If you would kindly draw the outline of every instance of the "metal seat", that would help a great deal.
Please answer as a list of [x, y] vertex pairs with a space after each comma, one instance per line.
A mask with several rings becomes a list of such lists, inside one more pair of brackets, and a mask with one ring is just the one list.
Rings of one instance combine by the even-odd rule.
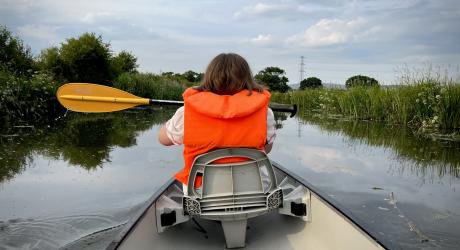
[[[196, 187], [188, 184], [187, 191], [183, 198], [183, 209], [185, 214], [206, 219], [221, 221], [228, 248], [245, 247], [245, 240], [247, 219], [264, 214], [279, 207], [283, 204], [283, 192], [278, 186], [273, 168], [266, 154], [256, 149], [244, 148], [226, 148], [209, 152], [197, 157], [192, 166], [188, 182], [193, 184], [200, 175], [202, 179], [202, 187]], [[215, 163], [219, 160], [232, 157], [245, 158], [245, 161], [229, 163]]]

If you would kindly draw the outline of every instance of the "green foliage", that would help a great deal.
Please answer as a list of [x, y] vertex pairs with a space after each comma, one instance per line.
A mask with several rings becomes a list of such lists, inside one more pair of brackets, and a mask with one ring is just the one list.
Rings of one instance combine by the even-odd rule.
[[149, 73], [124, 73], [114, 80], [114, 87], [121, 89], [141, 97], [157, 99], [176, 100], [182, 100], [182, 94], [185, 89], [184, 85], [179, 82], [164, 76], [161, 76]]
[[7, 70], [19, 75], [30, 75], [35, 69], [34, 61], [29, 47], [25, 46], [22, 41], [18, 38], [13, 36], [11, 32], [4, 26], [0, 26], [0, 67]]
[[288, 91], [290, 88], [287, 84], [289, 80], [288, 79], [285, 75], [285, 71], [284, 70], [277, 67], [267, 67], [255, 75], [255, 77], [256, 81], [269, 87], [270, 91], [275, 91], [283, 93]]
[[191, 70], [188, 70], [182, 74], [178, 73], [170, 72], [165, 72], [161, 73], [161, 77], [162, 77], [171, 81], [180, 83], [185, 86], [188, 87], [194, 86], [199, 84], [198, 83], [203, 79], [204, 74], [202, 73], [195, 72]]
[[39, 65], [41, 70], [52, 73], [57, 81], [62, 82], [84, 82], [110, 85], [111, 81], [123, 73], [127, 72], [132, 73], [137, 72], [137, 57], [126, 51], [122, 51], [117, 55], [113, 56], [110, 51], [110, 44], [104, 43], [101, 36], [97, 36], [93, 33], [85, 33], [79, 37], [67, 39], [66, 42], [62, 43], [60, 48], [56, 47], [49, 48], [42, 51], [39, 57]]
[[135, 73], [138, 66], [137, 63], [137, 58], [133, 55], [130, 53], [126, 51], [121, 51], [120, 53], [111, 59], [111, 73], [116, 77], [120, 75], [125, 72], [131, 73]]
[[297, 104], [299, 108], [307, 112], [319, 113], [326, 116], [337, 115], [363, 120], [382, 121], [391, 124], [399, 124], [408, 125], [422, 133], [431, 133], [447, 129], [460, 129], [460, 85], [456, 84], [445, 84], [438, 82], [429, 81], [414, 85], [402, 86], [397, 88], [361, 87], [351, 88], [347, 90], [333, 89], [312, 89], [284, 94], [272, 94], [272, 101]]
[[366, 76], [361, 75], [357, 75], [351, 77], [346, 80], [346, 86], [347, 88], [358, 87], [374, 87], [379, 86], [379, 84], [377, 80], [373, 78]]
[[55, 99], [55, 94], [57, 85], [49, 74], [43, 73], [35, 73], [30, 76], [18, 76], [7, 70], [0, 70], [0, 124], [5, 125], [14, 121], [16, 123], [27, 120], [38, 120], [48, 116], [56, 112], [57, 106], [56, 108], [57, 103]]
[[191, 70], [188, 70], [182, 74], [182, 77], [189, 82], [194, 83], [200, 82], [202, 80], [203, 74], [204, 73], [198, 73]]
[[97, 36], [93, 33], [85, 33], [77, 38], [71, 38], [66, 40], [66, 42], [61, 45], [59, 52], [59, 56], [62, 61], [64, 70], [63, 75], [65, 79], [71, 82], [84, 82], [104, 84], [108, 84], [111, 78], [110, 69], [110, 61], [111, 57], [110, 50], [110, 46], [108, 43], [104, 43], [101, 36]]
[[300, 86], [299, 89], [302, 90], [306, 89], [307, 88], [317, 88], [322, 87], [322, 82], [319, 78], [315, 77], [310, 77], [306, 79], [305, 79], [300, 82]]
[[65, 76], [65, 68], [66, 68], [60, 56], [58, 47], [49, 47], [51, 48], [43, 49], [38, 59], [38, 65], [40, 70], [48, 72], [54, 75], [55, 79], [61, 82], [65, 82], [66, 81]]

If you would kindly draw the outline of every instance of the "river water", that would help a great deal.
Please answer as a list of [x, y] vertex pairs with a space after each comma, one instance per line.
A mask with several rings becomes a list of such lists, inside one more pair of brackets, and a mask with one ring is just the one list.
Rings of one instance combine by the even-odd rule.
[[[177, 171], [182, 167], [181, 146], [163, 147], [155, 140], [159, 126], [173, 114], [174, 110], [149, 108], [106, 114], [85, 114], [69, 113], [52, 124], [37, 126], [18, 126], [2, 130], [0, 134], [0, 249], [99, 249], [108, 244], [151, 195]], [[396, 249], [460, 249], [460, 143], [446, 140], [416, 138], [405, 128], [365, 122], [356, 122], [339, 119], [322, 119], [302, 113], [298, 118], [288, 118], [282, 114], [277, 114], [277, 137], [270, 157], [307, 180], [367, 224], [369, 228]]]

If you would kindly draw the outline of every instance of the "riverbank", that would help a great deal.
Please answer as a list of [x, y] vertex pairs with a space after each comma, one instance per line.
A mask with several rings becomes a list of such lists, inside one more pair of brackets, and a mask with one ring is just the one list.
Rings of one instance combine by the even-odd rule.
[[46, 124], [52, 123], [54, 119], [65, 113], [65, 109], [59, 104], [55, 96], [58, 88], [67, 82], [88, 83], [93, 83], [116, 87], [142, 97], [159, 99], [180, 100], [183, 90], [201, 79], [202, 75], [192, 71], [187, 71], [182, 74], [167, 72], [161, 74], [141, 73], [137, 71], [137, 58], [129, 52], [125, 51], [114, 53], [111, 49], [110, 44], [103, 41], [101, 36], [97, 36], [93, 33], [85, 33], [76, 38], [70, 38], [56, 47], [45, 48], [38, 56], [32, 55], [31, 50], [20, 38], [15, 36], [5, 27], [0, 25], [0, 128], [7, 128], [13, 126], [21, 126], [41, 123]]
[[392, 88], [378, 87], [367, 88], [358, 87], [345, 90], [341, 89], [329, 89], [325, 88], [304, 90], [286, 93], [272, 93], [272, 101], [277, 102], [298, 105], [300, 112], [321, 115], [326, 117], [337, 116], [350, 119], [373, 121], [408, 126], [416, 133], [425, 134], [453, 134], [453, 138], [460, 139], [456, 136], [460, 128], [460, 85], [452, 83], [444, 83], [437, 81], [427, 81], [412, 85], [406, 85]]
[[[65, 113], [65, 109], [59, 103], [55, 95], [57, 90], [63, 83], [55, 81], [51, 75], [44, 72], [37, 72], [29, 76], [19, 76], [0, 70], [0, 127], [6, 128], [10, 126], [16, 126], [26, 124], [48, 123]], [[127, 91], [140, 97], [157, 99], [172, 100], [182, 100], [182, 93], [186, 87], [183, 83], [167, 77], [148, 73], [124, 73], [114, 80], [112, 84], [116, 88]]]

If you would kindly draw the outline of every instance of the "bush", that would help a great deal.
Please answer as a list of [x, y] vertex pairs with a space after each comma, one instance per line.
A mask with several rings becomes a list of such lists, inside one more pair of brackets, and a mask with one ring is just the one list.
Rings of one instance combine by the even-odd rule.
[[322, 82], [319, 78], [315, 77], [310, 77], [306, 79], [305, 79], [300, 82], [300, 86], [299, 89], [302, 90], [306, 89], [307, 88], [315, 88], [322, 87]]
[[45, 71], [49, 73], [54, 75], [55, 80], [62, 82], [66, 82], [67, 80], [65, 77], [65, 68], [64, 63], [60, 57], [59, 51], [59, 47], [52, 47], [46, 49], [42, 51], [38, 59], [38, 64], [39, 68], [41, 71]]
[[203, 77], [203, 73], [198, 73], [191, 70], [188, 70], [182, 74], [182, 77], [187, 81], [191, 83], [196, 83], [201, 81]]
[[271, 91], [275, 91], [283, 93], [288, 91], [290, 88], [287, 84], [289, 80], [288, 79], [285, 75], [285, 71], [284, 70], [277, 67], [267, 67], [255, 75], [255, 80], [264, 85], [268, 86]]
[[78, 38], [70, 38], [64, 43], [62, 45], [59, 51], [59, 57], [63, 64], [63, 75], [65, 79], [71, 82], [83, 82], [104, 84], [108, 84], [111, 80], [110, 69], [110, 61], [111, 57], [110, 52], [110, 45], [103, 42], [101, 36], [97, 36], [93, 33], [85, 33]]
[[126, 51], [121, 51], [119, 54], [112, 58], [110, 62], [111, 64], [111, 72], [113, 76], [113, 78], [115, 78], [125, 72], [131, 73], [135, 73], [138, 66], [137, 63], [137, 58], [133, 55], [130, 53]]
[[2, 125], [5, 125], [12, 121], [16, 122], [30, 120], [39, 120], [45, 117], [50, 117], [56, 113], [57, 105], [55, 97], [56, 87], [57, 85], [53, 81], [51, 75], [44, 73], [35, 73], [30, 76], [18, 76], [7, 70], [0, 70], [0, 120]]
[[101, 36], [97, 36], [93, 33], [85, 33], [79, 37], [67, 39], [60, 47], [52, 47], [42, 51], [39, 57], [39, 65], [41, 70], [51, 72], [55, 77], [55, 79], [61, 82], [78, 82], [95, 83], [111, 85], [111, 81], [120, 75], [125, 72], [134, 73], [137, 67], [137, 58], [133, 55], [126, 51], [121, 51], [117, 56], [112, 56], [110, 49], [110, 44], [103, 42]]
[[373, 78], [366, 76], [361, 75], [357, 75], [347, 79], [346, 83], [346, 87], [348, 88], [361, 86], [362, 87], [372, 87], [379, 86], [379, 84], [377, 80]]
[[35, 69], [34, 61], [29, 47], [25, 46], [22, 41], [18, 38], [13, 36], [11, 32], [4, 26], [0, 26], [0, 67], [4, 69], [20, 75], [30, 75]]

